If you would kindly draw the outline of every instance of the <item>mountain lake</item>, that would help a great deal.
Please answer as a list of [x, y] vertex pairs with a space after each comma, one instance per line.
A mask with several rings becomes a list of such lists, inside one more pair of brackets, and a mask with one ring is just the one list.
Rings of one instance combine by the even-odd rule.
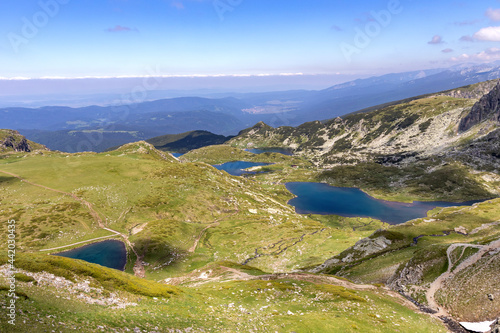
[[78, 259], [123, 271], [125, 267], [127, 259], [127, 253], [125, 245], [123, 242], [116, 240], [107, 240], [96, 243], [90, 244], [66, 251], [54, 254], [54, 255], [76, 259]]
[[408, 203], [388, 201], [373, 198], [359, 189], [355, 188], [349, 188], [335, 187], [323, 183], [301, 182], [291, 182], [286, 184], [287, 189], [297, 197], [287, 202], [295, 208], [297, 213], [302, 214], [336, 215], [348, 217], [370, 217], [391, 224], [399, 224], [413, 219], [426, 217], [428, 211], [437, 207], [468, 206], [484, 200], [469, 201], [458, 203], [437, 201], [431, 202], [414, 201], [413, 203]]
[[261, 163], [251, 162], [239, 161], [236, 161], [232, 162], [228, 162], [223, 164], [215, 165], [213, 166], [219, 170], [221, 170], [225, 171], [230, 174], [236, 176], [241, 176], [244, 174], [254, 174], [258, 172], [250, 171], [245, 171], [245, 169], [253, 167], [260, 166], [271, 165], [268, 163]]

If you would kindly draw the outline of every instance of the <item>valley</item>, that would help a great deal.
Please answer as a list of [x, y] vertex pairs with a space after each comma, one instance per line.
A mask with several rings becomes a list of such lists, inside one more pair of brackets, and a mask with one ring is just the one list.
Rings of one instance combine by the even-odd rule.
[[[500, 316], [500, 289], [496, 277], [500, 260], [500, 198], [498, 135], [498, 99], [500, 87], [495, 80], [397, 102], [326, 121], [309, 122], [298, 126], [271, 127], [262, 121], [230, 138], [204, 132], [188, 133], [125, 144], [103, 152], [64, 152], [50, 150], [25, 138], [15, 131], [0, 130], [0, 220], [16, 222], [16, 286], [19, 332], [42, 330], [74, 331], [199, 332], [269, 331], [288, 332], [415, 332], [461, 332], [458, 322], [494, 320]], [[301, 211], [292, 204], [296, 198], [287, 184], [305, 183], [356, 188], [378, 200], [395, 201], [404, 206], [435, 201], [448, 202], [423, 209], [421, 215], [387, 223], [387, 219], [363, 214], [323, 214]], [[122, 240], [128, 252], [124, 272], [88, 262], [50, 255], [104, 240]], [[6, 307], [8, 258], [4, 252], [0, 256], [0, 301]], [[237, 174], [219, 170], [220, 164], [239, 161]], [[8, 239], [5, 227], [0, 233], [1, 238]], [[203, 137], [212, 144], [200, 146]], [[183, 152], [176, 158], [170, 152]], [[0, 329], [8, 329], [2, 320]]]

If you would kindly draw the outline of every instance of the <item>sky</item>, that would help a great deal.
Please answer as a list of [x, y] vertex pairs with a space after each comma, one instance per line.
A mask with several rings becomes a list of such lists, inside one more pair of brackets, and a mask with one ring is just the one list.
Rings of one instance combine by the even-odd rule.
[[500, 0], [316, 0], [312, 1], [292, 0], [25, 0], [2, 0], [0, 4], [0, 78], [54, 78], [105, 77], [259, 75], [321, 74], [363, 76], [432, 68], [448, 67], [465, 63], [481, 63], [500, 60]]

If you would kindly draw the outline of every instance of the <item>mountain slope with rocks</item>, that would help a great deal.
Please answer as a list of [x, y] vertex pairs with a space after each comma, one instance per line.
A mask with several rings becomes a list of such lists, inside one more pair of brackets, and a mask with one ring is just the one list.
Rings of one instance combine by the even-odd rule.
[[43, 145], [27, 140], [25, 136], [21, 135], [18, 131], [5, 129], [0, 129], [0, 152], [9, 152], [7, 151], [16, 152], [29, 152], [37, 150], [47, 150], [47, 148]]
[[[478, 108], [489, 101], [494, 104], [495, 91], [500, 89], [494, 80], [465, 87], [386, 107], [366, 113], [356, 113], [323, 122], [309, 122], [296, 127], [285, 127], [273, 128], [261, 122], [253, 127], [243, 131], [235, 138], [231, 140], [231, 144], [242, 148], [257, 147], [283, 147], [294, 149], [297, 153], [309, 157], [318, 165], [325, 167], [373, 160], [381, 156], [395, 155], [408, 156], [431, 156], [460, 145], [465, 141], [483, 136], [492, 130], [496, 121], [488, 122], [484, 115], [474, 122], [467, 120], [475, 115]], [[489, 87], [495, 88], [478, 103], [476, 98]], [[461, 122], [468, 124], [469, 131], [460, 131]], [[473, 125], [479, 125], [472, 129]]]

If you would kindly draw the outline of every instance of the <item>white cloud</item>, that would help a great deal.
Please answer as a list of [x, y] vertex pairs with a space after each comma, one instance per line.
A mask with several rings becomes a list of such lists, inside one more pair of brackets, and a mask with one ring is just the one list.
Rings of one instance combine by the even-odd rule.
[[450, 60], [454, 62], [468, 61], [471, 62], [489, 62], [497, 60], [500, 60], [500, 48], [497, 48], [493, 47], [481, 52], [474, 54], [463, 54], [457, 57], [452, 57]]
[[495, 21], [500, 21], [500, 9], [497, 9], [489, 8], [486, 12], [485, 14], [490, 20]]
[[435, 44], [440, 44], [444, 43], [441, 36], [437, 35], [436, 35], [434, 36], [433, 36], [432, 40], [428, 42], [428, 44], [437, 45]]
[[493, 41], [497, 42], [500, 41], [500, 26], [496, 26], [498, 27], [488, 27], [480, 29], [480, 30], [473, 35], [474, 38], [478, 40], [487, 41]]

